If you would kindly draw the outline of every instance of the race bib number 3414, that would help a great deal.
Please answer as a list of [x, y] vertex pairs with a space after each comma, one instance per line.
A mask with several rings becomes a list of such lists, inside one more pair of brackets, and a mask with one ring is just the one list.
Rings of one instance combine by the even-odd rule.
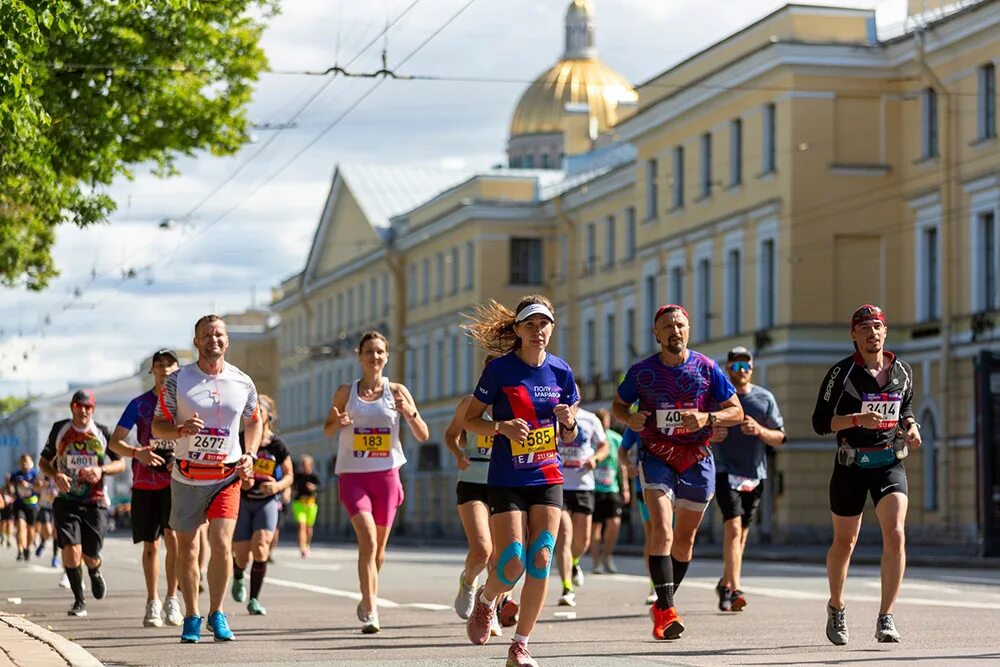
[[862, 412], [875, 412], [880, 415], [881, 421], [877, 429], [882, 430], [887, 430], [895, 427], [899, 421], [902, 399], [902, 395], [898, 393], [890, 393], [868, 394], [863, 394], [862, 408]]

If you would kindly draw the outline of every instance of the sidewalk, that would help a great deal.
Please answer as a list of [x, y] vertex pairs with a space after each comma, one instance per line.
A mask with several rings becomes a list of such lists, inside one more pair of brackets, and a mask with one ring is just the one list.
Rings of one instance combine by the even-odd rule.
[[[89, 653], [78, 645], [29, 621], [23, 617], [0, 610], [0, 667], [14, 666], [19, 667], [101, 667], [101, 663]], [[4, 605], [9, 607], [11, 603], [7, 602]]]

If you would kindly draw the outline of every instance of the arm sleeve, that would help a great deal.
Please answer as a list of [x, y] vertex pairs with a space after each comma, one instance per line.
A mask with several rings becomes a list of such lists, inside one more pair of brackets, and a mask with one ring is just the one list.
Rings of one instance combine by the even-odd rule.
[[40, 455], [41, 458], [51, 461], [55, 458], [57, 449], [56, 439], [59, 431], [64, 424], [64, 421], [54, 423], [46, 440], [46, 443]]
[[127, 431], [131, 431], [135, 426], [138, 416], [138, 407], [137, 400], [133, 399], [128, 405], [116, 425], [123, 428]]
[[712, 397], [717, 403], [721, 403], [731, 398], [736, 392], [735, 388], [729, 379], [723, 372], [716, 363], [712, 362], [710, 368], [710, 389]]
[[257, 391], [253, 382], [248, 379], [248, 397], [242, 413], [243, 418], [248, 419], [256, 420], [258, 415], [258, 406]]
[[492, 405], [495, 401], [498, 388], [496, 378], [496, 369], [498, 360], [494, 360], [485, 367], [482, 373], [474, 393], [474, 397], [481, 402], [487, 405]]
[[629, 369], [619, 386], [617, 392], [620, 399], [627, 404], [631, 404], [639, 399], [639, 395], [638, 386], [635, 379], [636, 373], [634, 366]]
[[177, 382], [180, 371], [176, 371], [166, 378], [166, 380], [160, 394], [155, 411], [155, 415], [166, 419], [175, 422], [175, 416], [177, 412]]
[[812, 419], [814, 431], [819, 435], [827, 435], [832, 432], [831, 423], [835, 408], [843, 391], [843, 381], [840, 381], [839, 375], [847, 371], [843, 370], [840, 363], [829, 370], [821, 384]]
[[629, 428], [625, 432], [622, 437], [621, 448], [626, 452], [632, 449], [638, 442], [639, 438], [636, 432]]

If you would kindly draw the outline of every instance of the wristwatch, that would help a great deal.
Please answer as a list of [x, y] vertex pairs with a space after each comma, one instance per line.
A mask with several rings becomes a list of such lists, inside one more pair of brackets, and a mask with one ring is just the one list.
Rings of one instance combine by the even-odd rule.
[[715, 413], [709, 412], [708, 415], [708, 424], [709, 426], [713, 426], [717, 423], [718, 419], [717, 415]]

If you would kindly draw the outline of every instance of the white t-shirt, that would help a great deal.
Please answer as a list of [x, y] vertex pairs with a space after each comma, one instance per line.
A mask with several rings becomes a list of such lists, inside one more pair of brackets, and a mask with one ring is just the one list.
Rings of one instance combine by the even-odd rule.
[[[157, 405], [156, 414], [180, 425], [196, 413], [205, 424], [198, 435], [179, 437], [176, 442], [173, 479], [192, 485], [208, 485], [216, 483], [220, 478], [184, 473], [181, 468], [207, 470], [214, 466], [221, 467], [237, 462], [242, 455], [239, 440], [240, 418], [256, 418], [258, 413], [257, 392], [251, 377], [227, 362], [218, 375], [210, 375], [201, 370], [196, 362], [182, 367], [167, 378]], [[234, 474], [235, 470], [228, 470], [221, 478]]]
[[595, 455], [596, 450], [606, 439], [603, 425], [595, 414], [581, 408], [577, 410], [576, 418], [578, 425], [578, 430], [576, 439], [569, 443], [559, 442], [558, 449], [562, 463], [562, 469], [564, 480], [563, 489], [573, 491], [587, 491], [595, 489], [595, 478], [593, 469], [587, 469], [581, 466], [589, 459]]

